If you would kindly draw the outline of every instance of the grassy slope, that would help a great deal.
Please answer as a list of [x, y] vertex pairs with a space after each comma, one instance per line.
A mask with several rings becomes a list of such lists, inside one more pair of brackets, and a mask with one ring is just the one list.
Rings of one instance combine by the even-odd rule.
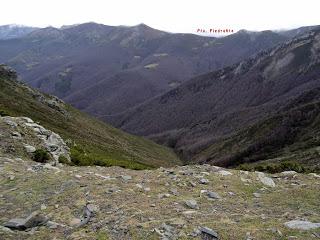
[[181, 163], [174, 153], [169, 149], [142, 138], [127, 134], [121, 131], [99, 121], [75, 109], [68, 105], [64, 106], [69, 114], [65, 115], [43, 103], [37, 101], [27, 87], [23, 86], [19, 83], [6, 79], [0, 76], [0, 110], [4, 111], [12, 116], [26, 116], [31, 118], [47, 128], [60, 134], [65, 140], [70, 139], [74, 144], [71, 150], [77, 157], [82, 159], [82, 164], [91, 164], [99, 159], [99, 165], [116, 165], [131, 168], [138, 169], [161, 166], [168, 166]]

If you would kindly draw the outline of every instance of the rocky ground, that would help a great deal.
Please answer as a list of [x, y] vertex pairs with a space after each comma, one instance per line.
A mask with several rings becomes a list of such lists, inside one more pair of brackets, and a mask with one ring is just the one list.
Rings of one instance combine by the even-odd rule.
[[[316, 174], [299, 174], [293, 171], [270, 175], [259, 172], [249, 172], [225, 169], [209, 165], [179, 166], [169, 169], [162, 168], [138, 171], [125, 169], [118, 167], [80, 167], [65, 165], [58, 162], [60, 154], [69, 158], [69, 149], [59, 135], [26, 118], [1, 117], [0, 125], [0, 239], [152, 239], [262, 239], [320, 239], [320, 176]], [[38, 163], [32, 160], [32, 154], [39, 148], [46, 149], [54, 161], [47, 163]]]
[[[110, 168], [96, 167], [75, 167], [63, 165], [56, 167], [46, 164], [37, 163], [30, 160], [2, 156], [0, 160], [0, 239], [320, 239], [320, 176], [313, 174], [306, 175], [288, 172], [270, 176], [261, 173], [222, 169], [217, 167], [205, 165], [199, 166], [182, 166], [169, 169], [160, 168], [155, 170], [134, 171], [115, 167]], [[27, 218], [30, 214], [31, 224], [27, 225], [25, 219], [18, 219], [18, 226], [15, 218]]]

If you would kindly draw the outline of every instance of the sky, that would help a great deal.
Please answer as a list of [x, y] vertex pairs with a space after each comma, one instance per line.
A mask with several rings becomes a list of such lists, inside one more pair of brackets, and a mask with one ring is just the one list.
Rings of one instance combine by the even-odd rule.
[[314, 0], [292, 1], [284, 0], [266, 0], [262, 1], [256, 0], [221, 0], [217, 1], [213, 0], [160, 0], [156, 1], [148, 0], [56, 0], [52, 1], [46, 0], [10, 0], [1, 2], [1, 6], [0, 25], [11, 24], [19, 24], [40, 27], [52, 26], [57, 27], [88, 22], [95, 22], [113, 26], [124, 25], [131, 26], [144, 23], [154, 28], [170, 32], [195, 33], [201, 29], [208, 31], [211, 29], [228, 29], [236, 31], [240, 29], [255, 30], [265, 30], [288, 29], [304, 26], [320, 24], [320, 0]]

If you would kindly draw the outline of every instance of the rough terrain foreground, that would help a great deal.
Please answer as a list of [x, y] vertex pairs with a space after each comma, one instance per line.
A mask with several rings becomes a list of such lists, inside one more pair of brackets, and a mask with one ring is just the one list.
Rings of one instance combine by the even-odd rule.
[[[270, 176], [264, 173], [229, 170], [207, 165], [183, 166], [168, 169], [160, 168], [153, 170], [130, 170], [117, 167], [78, 167], [63, 165], [57, 167], [19, 158], [1, 156], [0, 164], [0, 239], [217, 239], [212, 235], [204, 233], [212, 230], [222, 239], [319, 239], [320, 233], [319, 223], [320, 219], [320, 176], [313, 174], [306, 175], [293, 172], [286, 172]], [[24, 230], [12, 230], [4, 226], [12, 218], [27, 218], [35, 210], [50, 220], [45, 224]], [[84, 208], [91, 211], [89, 215], [84, 216]], [[297, 219], [304, 222], [291, 222]]]

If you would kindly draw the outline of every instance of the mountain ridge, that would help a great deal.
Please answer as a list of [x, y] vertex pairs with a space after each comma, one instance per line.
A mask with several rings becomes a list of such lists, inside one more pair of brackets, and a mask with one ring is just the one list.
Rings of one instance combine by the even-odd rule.
[[[231, 66], [192, 79], [172, 90], [126, 113], [122, 117], [118, 116], [113, 119], [106, 117], [107, 121], [113, 121], [119, 127], [133, 133], [150, 137], [159, 142], [175, 148], [178, 153], [187, 160], [198, 154], [198, 160], [208, 162], [207, 159], [203, 159], [199, 156], [202, 150], [232, 133], [242, 128], [246, 128], [262, 119], [273, 115], [275, 110], [284, 104], [288, 104], [291, 98], [297, 98], [300, 94], [319, 87], [317, 76], [319, 69], [319, 29], [318, 29], [266, 51], [262, 51], [252, 58]], [[215, 165], [219, 163], [212, 160]]]

